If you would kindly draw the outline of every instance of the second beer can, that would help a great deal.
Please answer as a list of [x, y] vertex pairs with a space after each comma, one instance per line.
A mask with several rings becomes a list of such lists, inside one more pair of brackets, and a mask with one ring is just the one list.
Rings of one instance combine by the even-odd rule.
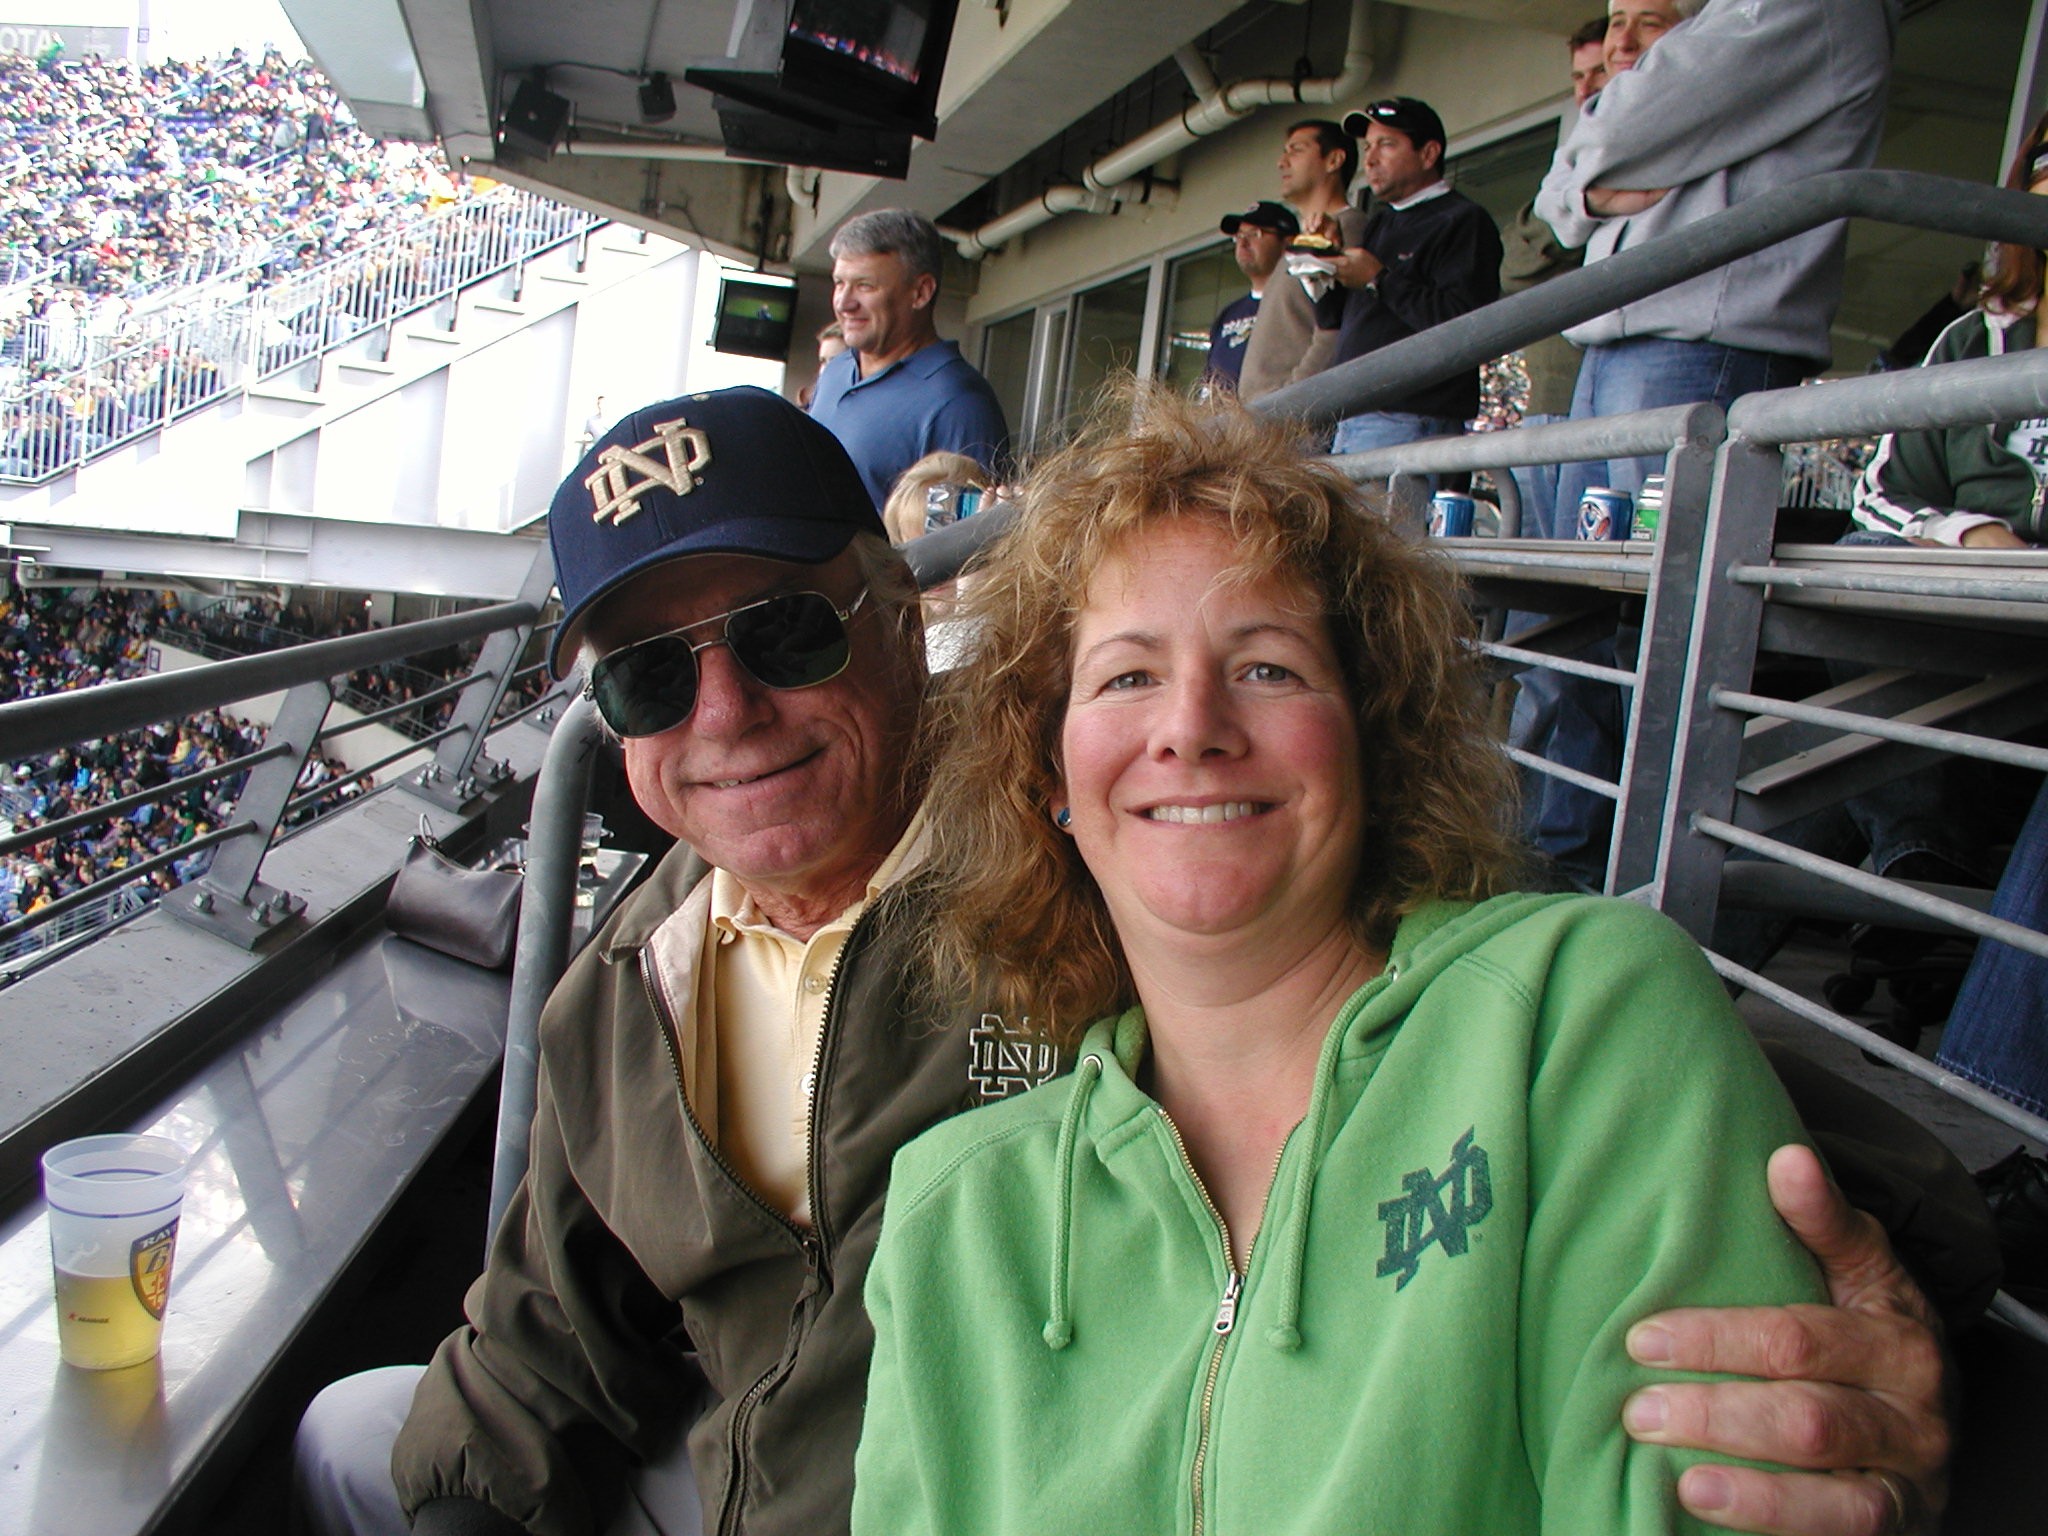
[[1579, 507], [1576, 536], [1581, 540], [1600, 541], [1628, 540], [1633, 522], [1632, 500], [1629, 493], [1607, 487], [1592, 487], [1585, 492]]
[[1476, 505], [1474, 498], [1469, 495], [1453, 492], [1437, 492], [1431, 498], [1428, 517], [1428, 532], [1431, 537], [1469, 537], [1473, 534]]

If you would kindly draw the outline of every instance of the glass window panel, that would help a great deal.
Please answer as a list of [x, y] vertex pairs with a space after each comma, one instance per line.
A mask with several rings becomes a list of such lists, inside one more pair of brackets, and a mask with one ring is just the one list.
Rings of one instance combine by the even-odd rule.
[[1165, 325], [1160, 351], [1160, 376], [1179, 391], [1191, 392], [1200, 381], [1206, 366], [1210, 328], [1220, 310], [1247, 292], [1250, 286], [1236, 262], [1230, 242], [1225, 242], [1174, 260], [1169, 264]]
[[1532, 200], [1556, 153], [1559, 123], [1554, 120], [1448, 160], [1445, 175], [1456, 189], [1485, 208], [1499, 226], [1507, 224], [1524, 204]]
[[1034, 312], [1027, 312], [989, 325], [984, 332], [981, 371], [995, 392], [1013, 436], [1021, 440], [1027, 428], [1028, 389]]
[[1149, 273], [1143, 270], [1076, 294], [1065, 406], [1065, 425], [1070, 430], [1084, 418], [1112, 375], [1136, 367], [1143, 331], [1143, 321]]

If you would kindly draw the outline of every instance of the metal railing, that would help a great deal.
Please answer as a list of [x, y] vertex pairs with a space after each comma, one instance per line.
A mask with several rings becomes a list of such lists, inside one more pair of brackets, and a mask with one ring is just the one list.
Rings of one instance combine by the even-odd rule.
[[132, 885], [123, 885], [112, 892], [101, 894], [55, 917], [0, 942], [0, 977], [21, 968], [25, 962], [45, 958], [73, 943], [83, 941], [151, 907], [149, 899]]
[[401, 227], [371, 244], [223, 303], [188, 313], [166, 308], [159, 325], [141, 338], [125, 337], [107, 354], [31, 385], [23, 396], [0, 404], [0, 480], [32, 483], [48, 479], [227, 395], [297, 367], [313, 370], [304, 385], [316, 384], [321, 357], [369, 336], [378, 359], [389, 355], [392, 330], [401, 319], [447, 305], [446, 325], [453, 326], [455, 296], [482, 280], [508, 277], [507, 297], [517, 297], [527, 261], [602, 226], [601, 218], [509, 186]]
[[[259, 878], [264, 858], [289, 820], [324, 798], [407, 760], [423, 759], [414, 788], [437, 803], [465, 806], [507, 771], [481, 754], [486, 733], [527, 710], [502, 710], [511, 686], [539, 669], [517, 667], [554, 580], [548, 550], [541, 544], [517, 599], [473, 611], [211, 664], [0, 705], [0, 736], [14, 757], [30, 758], [86, 740], [108, 737], [280, 691], [285, 695], [259, 749], [151, 788], [0, 836], [0, 855], [15, 853], [213, 782], [246, 777], [224, 825], [118, 870], [0, 926], [0, 945], [33, 934], [177, 863], [210, 850], [210, 863], [162, 900], [166, 910], [247, 948], [289, 927], [305, 909], [301, 897], [265, 886]], [[389, 712], [328, 726], [333, 677], [476, 639], [484, 641], [472, 670], [435, 691], [453, 703], [449, 723], [367, 765], [304, 787], [309, 759], [321, 744], [389, 717]]]
[[1261, 398], [1252, 410], [1322, 423], [1385, 407], [1417, 390], [1795, 236], [1850, 217], [2032, 246], [2048, 242], [2048, 205], [2029, 195], [1921, 173], [1868, 170], [1828, 172], [1764, 193], [1719, 214], [1495, 302]]
[[[422, 710], [450, 694], [444, 674], [407, 663], [392, 663], [373, 669], [387, 684], [410, 690], [409, 696], [394, 700], [354, 684], [361, 671], [336, 684], [334, 698], [364, 716], [357, 724], [382, 723], [404, 734], [422, 738], [430, 729]], [[180, 622], [164, 621], [154, 633], [210, 660], [227, 660], [288, 645], [311, 644], [322, 638], [264, 620], [235, 615], [209, 623], [204, 609]]]

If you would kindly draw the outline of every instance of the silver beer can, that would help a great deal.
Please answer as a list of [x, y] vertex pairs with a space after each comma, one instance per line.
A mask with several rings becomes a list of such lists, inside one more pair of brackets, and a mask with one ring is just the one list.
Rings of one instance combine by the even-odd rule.
[[1577, 521], [1577, 538], [1586, 541], [1623, 541], [1630, 537], [1633, 520], [1633, 504], [1629, 493], [1609, 487], [1592, 487], [1585, 492], [1580, 503]]
[[1477, 502], [1469, 495], [1441, 490], [1432, 496], [1429, 506], [1428, 521], [1428, 532], [1431, 537], [1470, 537], [1473, 533]]

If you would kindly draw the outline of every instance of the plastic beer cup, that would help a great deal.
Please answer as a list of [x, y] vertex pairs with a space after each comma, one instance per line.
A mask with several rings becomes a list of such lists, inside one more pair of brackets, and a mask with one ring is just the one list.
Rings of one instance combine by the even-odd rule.
[[85, 1137], [52, 1147], [42, 1159], [58, 1313], [60, 1351], [67, 1364], [100, 1371], [141, 1363], [157, 1355], [169, 1289], [187, 1159], [177, 1144], [156, 1135], [113, 1134]]

